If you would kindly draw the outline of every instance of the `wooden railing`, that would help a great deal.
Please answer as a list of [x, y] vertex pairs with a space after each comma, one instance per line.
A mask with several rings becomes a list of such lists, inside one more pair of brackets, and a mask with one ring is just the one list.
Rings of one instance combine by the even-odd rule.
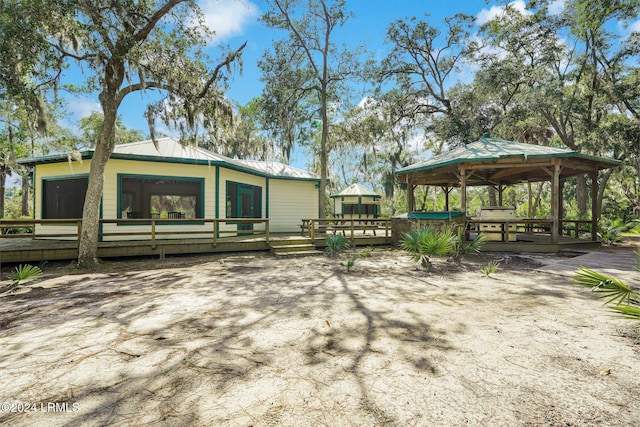
[[[535, 234], [550, 234], [553, 225], [553, 221], [549, 219], [512, 219], [508, 220], [490, 219], [468, 219], [465, 234], [465, 238], [469, 241], [469, 233], [478, 232], [479, 225], [486, 224], [499, 225], [494, 232], [492, 229], [491, 233], [501, 233], [501, 241], [508, 242], [510, 235], [518, 233]], [[572, 220], [564, 219], [560, 221], [560, 236], [565, 235], [570, 236], [573, 231], [573, 237], [579, 238], [581, 233], [591, 233], [592, 220]], [[572, 224], [573, 228], [565, 227], [565, 224]], [[582, 227], [585, 225], [589, 227]]]
[[[134, 228], [129, 231], [105, 232], [99, 232], [100, 237], [120, 236], [137, 237], [141, 240], [150, 240], [152, 247], [156, 247], [156, 240], [160, 240], [162, 236], [183, 234], [188, 235], [196, 235], [204, 237], [212, 237], [214, 247], [220, 235], [229, 234], [259, 235], [264, 234], [266, 243], [269, 243], [269, 219], [257, 218], [250, 218], [204, 219], [200, 218], [192, 219], [161, 219], [147, 218], [145, 219], [100, 219], [100, 225], [109, 224], [147, 226], [143, 231], [138, 227]], [[82, 228], [82, 219], [21, 219], [9, 220], [1, 219], [0, 224], [0, 238], [67, 238], [72, 237], [79, 241]], [[261, 224], [265, 224], [264, 230], [229, 230], [221, 229], [220, 224]], [[43, 231], [36, 233], [36, 225], [47, 226], [76, 226], [73, 233], [55, 233]], [[184, 225], [182, 230], [162, 231], [162, 226], [158, 231], [158, 225]], [[9, 231], [21, 228], [32, 228], [30, 233], [13, 233]], [[196, 227], [202, 228], [203, 224], [213, 224], [210, 230], [197, 229]]]
[[348, 231], [352, 245], [355, 241], [355, 236], [356, 232], [361, 232], [365, 235], [368, 230], [372, 232], [374, 236], [377, 236], [377, 232], [384, 232], [385, 239], [391, 238], [391, 219], [387, 218], [379, 219], [338, 218], [324, 219], [316, 218], [318, 219], [302, 219], [301, 232], [303, 236], [307, 233], [314, 243], [318, 235], [325, 235], [329, 233], [336, 233], [341, 232], [344, 236]]

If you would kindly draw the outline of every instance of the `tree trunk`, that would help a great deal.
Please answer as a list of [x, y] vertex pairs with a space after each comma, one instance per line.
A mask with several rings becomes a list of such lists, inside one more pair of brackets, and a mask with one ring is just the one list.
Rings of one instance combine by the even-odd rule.
[[602, 217], [601, 216], [602, 204], [603, 197], [607, 186], [607, 183], [613, 172], [615, 168], [610, 168], [605, 171], [599, 184], [597, 198], [597, 204], [596, 213], [598, 218]]
[[8, 169], [5, 165], [0, 165], [0, 218], [4, 218], [5, 210], [5, 190], [6, 180]]
[[100, 205], [103, 191], [105, 166], [114, 149], [115, 139], [115, 127], [117, 115], [117, 103], [114, 95], [109, 95], [103, 92], [100, 97], [104, 115], [103, 125], [91, 160], [88, 186], [83, 209], [82, 227], [78, 252], [78, 264], [83, 267], [92, 267], [98, 262], [97, 255], [100, 213]]
[[492, 186], [494, 185], [491, 185], [487, 186], [488, 191], [489, 205], [490, 206], [497, 206], [496, 191], [495, 187]]
[[30, 185], [29, 172], [21, 175], [22, 183], [21, 181], [22, 187], [21, 210], [21, 216], [30, 216], [31, 213], [29, 205], [30, 199]]
[[577, 181], [576, 194], [576, 199], [578, 211], [578, 218], [585, 218], [587, 215], [587, 194], [586, 175], [579, 175], [576, 177]]

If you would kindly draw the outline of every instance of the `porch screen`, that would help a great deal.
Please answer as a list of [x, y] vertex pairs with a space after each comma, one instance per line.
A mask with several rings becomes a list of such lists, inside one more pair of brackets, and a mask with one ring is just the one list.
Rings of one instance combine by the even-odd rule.
[[261, 218], [261, 211], [262, 203], [261, 199], [262, 193], [262, 187], [246, 184], [227, 181], [226, 190], [226, 218]]
[[42, 219], [71, 219], [82, 218], [83, 206], [88, 184], [88, 177], [79, 177], [81, 178], [58, 179], [43, 179], [43, 202]]
[[120, 176], [120, 183], [119, 206], [118, 212], [119, 218], [181, 218], [188, 219], [204, 217], [203, 200], [203, 179], [196, 179], [165, 177], [135, 176]]

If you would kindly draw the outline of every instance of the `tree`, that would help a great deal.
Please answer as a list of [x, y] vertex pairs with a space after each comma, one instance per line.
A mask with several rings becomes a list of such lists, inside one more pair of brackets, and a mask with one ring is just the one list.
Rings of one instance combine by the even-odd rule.
[[[41, 20], [35, 25], [29, 21], [41, 17], [35, 9], [16, 16], [22, 26], [27, 28], [32, 39], [43, 42], [41, 51], [31, 52], [28, 45], [15, 47], [19, 58], [25, 58], [27, 64], [39, 64], [37, 54], [44, 52], [55, 60], [42, 65], [48, 67], [57, 64], [56, 71], [73, 61], [83, 65], [89, 73], [85, 83], [89, 90], [97, 91], [103, 115], [103, 124], [98, 135], [91, 163], [88, 187], [84, 205], [78, 263], [84, 267], [96, 263], [100, 203], [104, 180], [104, 169], [116, 143], [116, 127], [118, 110], [125, 96], [142, 91], [157, 90], [166, 95], [164, 99], [150, 105], [147, 110], [151, 136], [154, 139], [154, 124], [157, 117], [165, 122], [177, 126], [186, 138], [195, 139], [200, 124], [206, 128], [213, 126], [215, 121], [229, 119], [232, 109], [222, 95], [226, 74], [237, 61], [244, 46], [227, 53], [212, 70], [206, 67], [212, 61], [203, 51], [211, 31], [203, 26], [204, 18], [195, 0], [133, 1], [80, 0], [72, 2], [64, 2], [65, 8], [58, 7], [58, 1], [44, 0], [38, 3], [38, 10], [62, 10], [54, 28]], [[58, 82], [59, 74], [52, 81]]]
[[[79, 121], [79, 125], [81, 142], [85, 144], [90, 148], [95, 147], [103, 125], [104, 117], [100, 112], [92, 112], [89, 116], [81, 118]], [[118, 115], [115, 125], [115, 143], [120, 144], [140, 141], [144, 139], [144, 135], [140, 130], [134, 129], [127, 129], [122, 121], [122, 117]]]
[[[391, 51], [382, 63], [379, 78], [382, 82], [392, 80], [396, 83], [397, 92], [403, 98], [396, 103], [403, 106], [402, 117], [411, 118], [422, 116], [431, 119], [444, 115], [454, 115], [454, 108], [447, 92], [461, 66], [469, 59], [478, 46], [471, 38], [469, 31], [474, 21], [468, 16], [459, 14], [445, 19], [446, 32], [432, 26], [425, 20], [421, 21], [415, 18], [407, 20], [399, 20], [392, 23], [387, 31], [387, 40], [392, 46]], [[456, 142], [463, 142], [459, 137]]]
[[320, 174], [319, 205], [321, 218], [326, 215], [325, 199], [326, 195], [328, 171], [328, 158], [332, 147], [329, 140], [331, 121], [329, 108], [331, 103], [337, 104], [339, 100], [339, 93], [346, 78], [352, 75], [356, 68], [353, 55], [345, 49], [338, 50], [333, 40], [335, 30], [344, 24], [349, 16], [345, 8], [345, 1], [310, 0], [307, 4], [297, 0], [269, 0], [271, 10], [264, 15], [262, 19], [270, 27], [288, 31], [289, 39], [274, 42], [273, 51], [265, 53], [265, 58], [259, 64], [263, 71], [266, 85], [264, 95], [267, 105], [272, 107], [276, 133], [282, 135], [280, 140], [287, 158], [297, 138], [306, 136], [304, 128], [311, 129], [315, 115], [319, 113], [320, 139], [318, 153]]

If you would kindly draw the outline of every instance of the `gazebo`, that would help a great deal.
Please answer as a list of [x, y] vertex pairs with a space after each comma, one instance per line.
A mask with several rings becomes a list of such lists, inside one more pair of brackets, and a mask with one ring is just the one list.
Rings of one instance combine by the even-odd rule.
[[342, 218], [367, 219], [374, 219], [378, 217], [380, 212], [380, 203], [381, 195], [358, 184], [354, 183], [340, 192], [330, 196], [334, 202], [334, 217]]
[[591, 236], [593, 241], [597, 241], [597, 200], [598, 186], [597, 177], [600, 170], [616, 166], [621, 163], [616, 160], [587, 155], [566, 149], [541, 146], [498, 139], [485, 134], [480, 140], [427, 160], [408, 166], [397, 171], [396, 176], [399, 181], [407, 184], [407, 200], [409, 213], [415, 210], [414, 188], [418, 185], [440, 186], [445, 194], [446, 211], [449, 211], [449, 192], [456, 187], [460, 188], [460, 211], [467, 213], [467, 186], [494, 186], [498, 193], [498, 204], [502, 206], [502, 192], [506, 186], [521, 183], [547, 181], [551, 181], [551, 203], [550, 234], [552, 243], [557, 243], [560, 237], [563, 214], [563, 187], [566, 179], [577, 175], [586, 174], [590, 176], [592, 184], [591, 189]]

